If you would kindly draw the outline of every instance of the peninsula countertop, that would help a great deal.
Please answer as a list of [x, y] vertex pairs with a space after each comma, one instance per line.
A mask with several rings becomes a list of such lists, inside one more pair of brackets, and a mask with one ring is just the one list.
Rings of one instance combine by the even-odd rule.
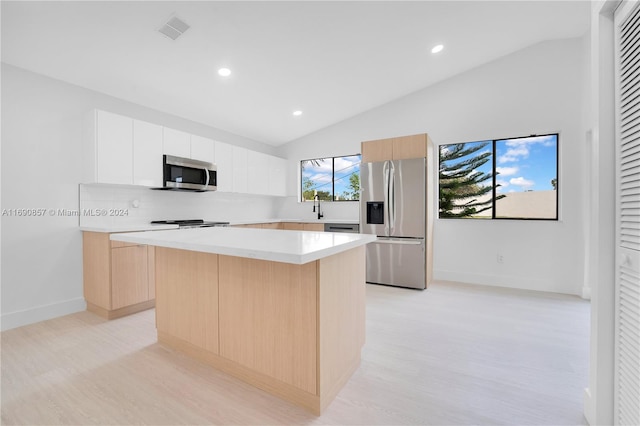
[[114, 234], [110, 235], [110, 240], [155, 246], [226, 255], [294, 264], [303, 264], [343, 252], [376, 240], [376, 236], [365, 234], [337, 233], [223, 227], [211, 227], [177, 230], [153, 231]]

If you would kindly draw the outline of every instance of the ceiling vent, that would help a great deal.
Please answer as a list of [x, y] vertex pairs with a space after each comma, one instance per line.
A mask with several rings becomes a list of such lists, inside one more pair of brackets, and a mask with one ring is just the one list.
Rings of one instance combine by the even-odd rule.
[[158, 31], [165, 35], [173, 40], [175, 40], [190, 28], [190, 26], [175, 16], [172, 16]]

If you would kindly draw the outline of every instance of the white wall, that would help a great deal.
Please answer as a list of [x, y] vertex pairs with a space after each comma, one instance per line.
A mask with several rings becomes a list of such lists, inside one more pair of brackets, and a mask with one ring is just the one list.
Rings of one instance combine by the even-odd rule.
[[613, 13], [618, 4], [617, 0], [592, 1], [590, 57], [590, 110], [589, 121], [592, 138], [589, 156], [590, 171], [592, 178], [589, 221], [588, 280], [591, 291], [591, 326], [589, 384], [585, 392], [585, 416], [591, 425], [609, 425], [614, 423], [614, 363], [615, 325], [615, 268], [614, 264], [615, 242], [615, 153], [614, 50], [614, 30]]
[[[82, 116], [91, 109], [97, 108], [164, 125], [217, 140], [272, 154], [274, 149], [270, 146], [75, 86], [2, 63], [2, 209], [37, 208], [78, 210], [78, 185], [81, 179]], [[5, 329], [85, 309], [82, 294], [82, 276], [81, 235], [78, 229], [78, 217], [45, 216], [41, 217], [2, 217], [2, 302], [1, 307], [2, 328]], [[193, 197], [203, 194], [189, 194]]]
[[[556, 132], [560, 132], [560, 218], [558, 222], [534, 221], [468, 221], [436, 219], [434, 227], [434, 277], [438, 279], [575, 294], [582, 294], [584, 271], [584, 226], [583, 201], [585, 194], [583, 161], [586, 157], [584, 112], [586, 71], [584, 64], [585, 44], [589, 40], [585, 38], [544, 42], [505, 57], [290, 143], [280, 148], [280, 155], [296, 161], [323, 156], [359, 153], [361, 141], [428, 132], [436, 144], [443, 144]], [[497, 252], [504, 254], [504, 264], [497, 264]]]

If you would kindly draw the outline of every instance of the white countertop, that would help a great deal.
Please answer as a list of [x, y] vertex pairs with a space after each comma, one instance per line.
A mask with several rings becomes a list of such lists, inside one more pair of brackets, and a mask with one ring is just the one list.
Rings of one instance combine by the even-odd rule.
[[230, 226], [237, 225], [253, 224], [264, 223], [305, 223], [334, 223], [355, 224], [359, 224], [359, 220], [337, 219], [324, 219], [319, 220], [315, 219], [254, 219], [248, 220], [230, 221]]
[[[159, 224], [153, 225], [149, 223], [140, 223], [138, 224], [108, 225], [102, 226], [80, 226], [80, 231], [85, 231], [106, 233], [125, 232], [148, 231], [152, 231], [172, 229], [177, 229], [178, 225], [161, 225]], [[358, 224], [359, 220], [349, 220], [339, 219], [335, 220], [329, 219], [316, 220], [302, 219], [252, 219], [248, 220], [230, 221], [230, 226], [237, 225], [242, 225], [264, 223], [290, 222], [299, 223], [333, 223]]]
[[110, 240], [218, 254], [296, 264], [303, 264], [336, 254], [377, 240], [374, 235], [345, 233], [333, 233], [243, 228], [223, 227], [211, 227], [164, 231], [142, 232], [115, 234], [110, 236]]
[[102, 226], [80, 226], [81, 231], [97, 232], [106, 233], [126, 232], [145, 231], [152, 231], [178, 229], [178, 225], [167, 225], [161, 224], [153, 225], [149, 223], [144, 224], [128, 224], [124, 225]]

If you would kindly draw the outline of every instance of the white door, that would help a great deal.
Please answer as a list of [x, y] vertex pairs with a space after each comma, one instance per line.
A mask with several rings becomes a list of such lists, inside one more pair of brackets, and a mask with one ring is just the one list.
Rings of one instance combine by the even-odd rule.
[[131, 118], [99, 110], [98, 109], [96, 120], [97, 130], [96, 134], [97, 138], [97, 183], [124, 184], [133, 184], [133, 162], [132, 158], [133, 144], [133, 121]]
[[191, 145], [190, 158], [215, 164], [215, 142], [210, 139], [196, 135], [191, 135], [190, 137]]
[[228, 144], [223, 143], [216, 141], [215, 144], [215, 155], [217, 171], [217, 187], [220, 192], [233, 192], [233, 146]]
[[287, 160], [273, 156], [268, 156], [269, 168], [269, 186], [268, 195], [285, 196], [286, 194], [286, 184]]
[[269, 156], [259, 152], [248, 150], [247, 153], [247, 192], [255, 194], [260, 194], [264, 195], [268, 194], [269, 188]]
[[174, 129], [163, 127], [163, 153], [169, 155], [186, 158], [190, 158], [191, 153], [190, 146], [190, 134]]
[[163, 130], [162, 126], [138, 120], [133, 120], [133, 184], [153, 187], [159, 187], [163, 186]]
[[242, 193], [248, 193], [248, 150], [244, 148], [234, 146], [232, 147], [233, 157], [233, 192]]
[[616, 294], [615, 364], [614, 423], [622, 425], [640, 425], [640, 6], [638, 2], [625, 2], [615, 12], [614, 19], [616, 30], [616, 183], [617, 190], [616, 207]]

